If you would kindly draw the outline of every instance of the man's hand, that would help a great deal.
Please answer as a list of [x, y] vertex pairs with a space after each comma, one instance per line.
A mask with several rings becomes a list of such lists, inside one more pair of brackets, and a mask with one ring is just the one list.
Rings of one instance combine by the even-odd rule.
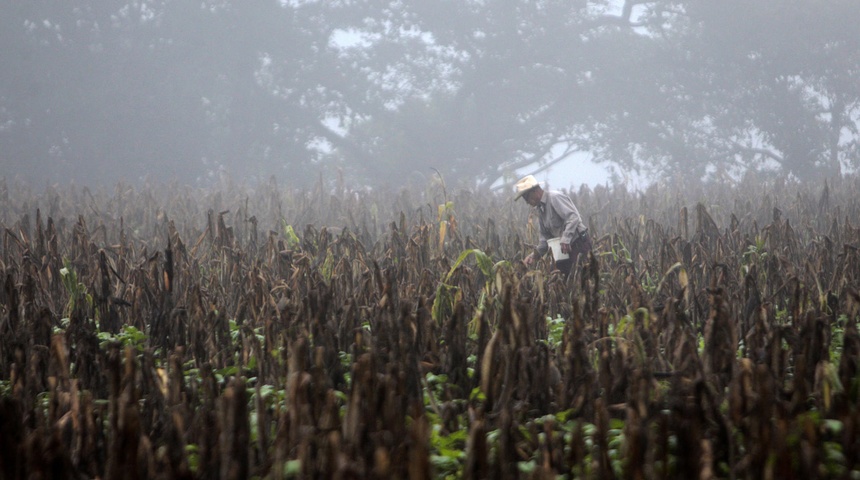
[[531, 253], [523, 259], [523, 263], [528, 267], [532, 265], [535, 261], [535, 257], [534, 253]]
[[571, 251], [571, 247], [569, 243], [561, 243], [560, 248], [561, 246], [561, 252], [565, 254], [569, 254]]

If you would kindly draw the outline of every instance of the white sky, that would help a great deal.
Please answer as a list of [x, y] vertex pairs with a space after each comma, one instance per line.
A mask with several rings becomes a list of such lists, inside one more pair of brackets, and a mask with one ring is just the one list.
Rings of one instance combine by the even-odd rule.
[[[531, 173], [545, 187], [556, 189], [578, 190], [584, 184], [591, 188], [601, 185], [611, 185], [610, 164], [596, 164], [590, 161], [591, 155], [587, 152], [581, 152], [548, 168], [537, 173], [533, 173], [540, 167], [536, 163], [517, 170], [515, 177], [518, 179]], [[616, 167], [616, 171], [622, 177], [622, 181], [631, 189], [643, 189], [649, 184], [648, 179], [634, 173], [625, 173]], [[495, 187], [501, 184], [501, 179], [492, 185]]]
[[609, 183], [610, 176], [606, 165], [600, 165], [590, 162], [588, 154], [583, 153], [562, 161], [535, 175], [538, 180], [554, 189], [578, 189], [582, 183], [592, 187]]

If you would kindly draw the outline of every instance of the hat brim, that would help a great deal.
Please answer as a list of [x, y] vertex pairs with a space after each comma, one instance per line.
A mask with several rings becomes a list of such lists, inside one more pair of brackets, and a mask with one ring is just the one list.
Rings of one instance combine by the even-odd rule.
[[516, 201], [529, 192], [535, 189], [538, 185], [535, 185], [531, 187], [516, 194], [516, 195], [513, 200]]

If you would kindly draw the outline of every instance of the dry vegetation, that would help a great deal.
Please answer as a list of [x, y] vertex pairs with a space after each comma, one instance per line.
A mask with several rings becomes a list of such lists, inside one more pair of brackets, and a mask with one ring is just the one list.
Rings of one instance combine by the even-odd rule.
[[519, 263], [537, 237], [525, 205], [486, 193], [448, 192], [439, 182], [419, 191], [349, 192], [339, 187], [294, 192], [272, 183], [255, 189], [226, 183], [217, 189], [118, 186], [107, 191], [0, 183], [0, 478], [558, 478], [857, 478], [860, 471], [860, 337], [857, 332], [860, 270], [860, 181], [855, 178], [805, 186], [749, 179], [736, 186], [662, 186], [640, 193], [602, 188], [572, 192], [595, 237], [594, 255], [575, 279], [561, 279], [546, 262], [529, 271]]

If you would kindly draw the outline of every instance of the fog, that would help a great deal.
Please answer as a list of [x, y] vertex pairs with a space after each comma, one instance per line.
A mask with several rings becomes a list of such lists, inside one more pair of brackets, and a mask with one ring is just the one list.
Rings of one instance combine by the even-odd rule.
[[512, 0], [435, 2], [423, 0], [351, 2], [329, 1], [190, 2], [145, 0], [133, 2], [1, 2], [0, 12], [0, 177], [12, 181], [89, 185], [154, 182], [207, 186], [225, 177], [252, 184], [275, 176], [281, 184], [302, 187], [322, 178], [361, 187], [410, 185], [440, 174], [448, 184], [503, 190], [518, 177], [531, 172], [554, 187], [621, 183], [638, 186], [668, 178], [691, 182], [733, 181], [751, 172], [812, 181], [856, 171], [860, 158], [860, 10], [849, 0], [754, 2]]

